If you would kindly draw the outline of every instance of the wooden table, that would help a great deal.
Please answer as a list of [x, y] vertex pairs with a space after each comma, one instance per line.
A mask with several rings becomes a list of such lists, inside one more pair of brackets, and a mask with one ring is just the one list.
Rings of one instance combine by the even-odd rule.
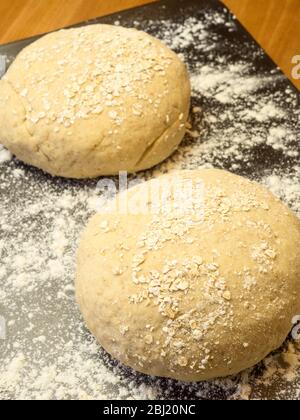
[[257, 41], [298, 88], [300, 91], [300, 0], [222, 0], [228, 6]]
[[[300, 4], [300, 0], [222, 0], [225, 4], [229, 6], [243, 24], [300, 90]], [[46, 32], [88, 19], [107, 14], [124, 9], [155, 1], [156, 0], [0, 0], [0, 44]], [[299, 69], [295, 66], [299, 63]], [[294, 78], [299, 76], [298, 80]]]

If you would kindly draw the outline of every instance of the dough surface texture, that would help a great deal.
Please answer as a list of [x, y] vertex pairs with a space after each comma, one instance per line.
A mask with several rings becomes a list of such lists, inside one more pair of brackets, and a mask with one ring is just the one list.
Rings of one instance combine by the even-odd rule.
[[[79, 248], [76, 287], [76, 295], [87, 326], [101, 344], [114, 358], [143, 373], [189, 381], [198, 381], [235, 374], [254, 365], [282, 344], [291, 330], [293, 317], [300, 314], [300, 221], [284, 204], [259, 184], [221, 170], [197, 170], [176, 172], [157, 179], [161, 182], [169, 182], [176, 177], [181, 182], [192, 181], [194, 186], [200, 185], [192, 206], [193, 211], [177, 211], [175, 195], [170, 188], [160, 212], [148, 192], [154, 190], [157, 180], [152, 180], [130, 189], [128, 195], [130, 202], [140, 203], [147, 196], [147, 206], [157, 210], [125, 214], [123, 210], [124, 192], [120, 195], [98, 214], [92, 218], [83, 234]], [[187, 206], [189, 200], [180, 200]]]
[[179, 57], [160, 41], [141, 31], [108, 25], [92, 25], [81, 28], [63, 30], [46, 35], [24, 49], [17, 57], [0, 83], [0, 142], [21, 160], [53, 175], [71, 178], [88, 178], [116, 174], [120, 171], [136, 172], [154, 166], [172, 154], [183, 138], [190, 105], [190, 83], [186, 67]]

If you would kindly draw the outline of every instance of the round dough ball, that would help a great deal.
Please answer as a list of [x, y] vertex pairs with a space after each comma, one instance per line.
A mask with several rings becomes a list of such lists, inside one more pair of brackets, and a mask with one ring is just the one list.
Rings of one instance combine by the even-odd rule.
[[[83, 235], [79, 249], [76, 288], [77, 298], [87, 326], [104, 348], [114, 357], [142, 373], [188, 381], [197, 381], [234, 374], [254, 365], [284, 342], [292, 326], [292, 318], [300, 312], [300, 221], [286, 206], [260, 185], [224, 171], [214, 170], [175, 172], [130, 189], [127, 197], [129, 213], [124, 212], [124, 192], [92, 219]], [[168, 194], [165, 185], [159, 191], [156, 184], [163, 185], [174, 180], [176, 185], [193, 182], [194, 200], [175, 198], [184, 197], [173, 190]], [[146, 211], [134, 213], [134, 204], [147, 202]]]
[[0, 82], [0, 141], [19, 159], [54, 175], [73, 178], [89, 178], [105, 175], [113, 175], [121, 171], [135, 172], [152, 167], [166, 158], [176, 149], [183, 138], [190, 105], [190, 83], [186, 67], [176, 54], [158, 40], [141, 31], [108, 25], [92, 25], [80, 28], [63, 30], [47, 35], [30, 45], [21, 52]]

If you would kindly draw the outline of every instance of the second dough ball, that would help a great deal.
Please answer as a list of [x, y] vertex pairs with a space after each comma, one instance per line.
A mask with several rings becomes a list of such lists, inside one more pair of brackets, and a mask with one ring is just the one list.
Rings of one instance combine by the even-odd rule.
[[167, 158], [177, 147], [183, 138], [190, 105], [190, 84], [186, 67], [176, 54], [158, 40], [141, 31], [106, 25], [92, 25], [87, 27], [64, 30], [44, 36], [23, 50], [0, 82], [0, 141], [19, 159], [54, 175], [73, 178], [87, 178], [115, 174], [121, 171], [135, 172], [149, 168]]
[[104, 348], [114, 357], [130, 367], [147, 374], [189, 381], [197, 381], [234, 374], [254, 365], [283, 343], [291, 329], [293, 316], [300, 314], [300, 220], [269, 192], [259, 185], [224, 171], [204, 170], [200, 171], [184, 171], [149, 181], [122, 193], [91, 220], [83, 235], [79, 249], [76, 288], [77, 298], [87, 326]]

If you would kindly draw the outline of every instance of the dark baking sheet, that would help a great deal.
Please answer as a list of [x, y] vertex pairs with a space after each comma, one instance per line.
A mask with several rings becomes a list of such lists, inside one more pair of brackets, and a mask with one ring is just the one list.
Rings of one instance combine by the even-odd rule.
[[[276, 374], [266, 383], [262, 380], [266, 367], [266, 363], [238, 377], [199, 384], [185, 384], [175, 381], [144, 376], [119, 365], [97, 346], [84, 327], [74, 300], [73, 280], [76, 243], [80, 231], [93, 212], [79, 197], [88, 198], [96, 188], [97, 180], [87, 181], [77, 181], [54, 178], [34, 168], [26, 166], [14, 159], [0, 166], [0, 183], [1, 211], [0, 236], [6, 243], [0, 252], [5, 271], [0, 278], [0, 285], [6, 296], [0, 299], [0, 313], [7, 325], [7, 335], [5, 340], [0, 340], [0, 398], [136, 398], [187, 399], [225, 399], [245, 397], [244, 390], [249, 398], [297, 398], [300, 381], [297, 375], [293, 381], [286, 381]], [[214, 45], [212, 49], [201, 48], [193, 42], [175, 49], [184, 56], [192, 73], [202, 66], [233, 65], [240, 62], [251, 64], [250, 75], [272, 76], [275, 81], [252, 95], [253, 103], [258, 95], [263, 95], [281, 106], [284, 97], [285, 116], [278, 122], [294, 132], [300, 130], [296, 90], [221, 3], [214, 0], [169, 0], [83, 23], [116, 23], [130, 27], [134, 26], [160, 38], [173, 38], [165, 31], [179, 28], [192, 17], [202, 23]], [[187, 135], [178, 153], [168, 160], [178, 168], [196, 168], [206, 164], [235, 172], [260, 181], [267, 174], [291, 173], [296, 183], [300, 181], [293, 172], [300, 165], [299, 156], [271, 146], [263, 142], [241, 150], [247, 157], [246, 161], [229, 153], [230, 139], [220, 146], [219, 153], [205, 153], [195, 157], [191, 151], [193, 144], [210, 144], [212, 135], [218, 136], [228, 128], [229, 121], [221, 119], [213, 124], [205, 117], [211, 114], [222, 115], [229, 107], [216, 101], [213, 96], [193, 94], [193, 106], [202, 107], [202, 115], [194, 114], [192, 125], [201, 131], [201, 136], [196, 140]], [[58, 264], [59, 256], [42, 251], [49, 245], [47, 237], [53, 233], [53, 226], [60, 216], [72, 221], [66, 235], [67, 243], [62, 259], [65, 265], [64, 275], [48, 276], [47, 281], [42, 280], [42, 261], [23, 270], [33, 278], [30, 284], [18, 287], [14, 276], [15, 264], [9, 262], [9, 257], [28, 255], [24, 247], [13, 245], [29, 239], [41, 247], [38, 257], [45, 257], [45, 264], [51, 261]], [[38, 37], [0, 47], [0, 55], [5, 56], [8, 66], [19, 51]], [[257, 125], [250, 121], [241, 123], [241, 131], [253, 136], [262, 135], [268, 130], [267, 124]], [[161, 164], [155, 170], [139, 175], [148, 178], [168, 170], [166, 164]], [[55, 372], [51, 382], [37, 380], [46, 369]], [[65, 193], [73, 199], [73, 204], [55, 205], [56, 199], [59, 203]], [[26, 209], [43, 202], [44, 208], [30, 214]], [[73, 377], [71, 371], [86, 362], [87, 368]], [[281, 351], [272, 356], [277, 367], [281, 365]], [[14, 377], [6, 381], [2, 378], [12, 369]], [[300, 149], [292, 142], [288, 146], [292, 151]], [[63, 379], [56, 379], [61, 368]], [[107, 378], [102, 381], [101, 376], [103, 369]], [[28, 313], [33, 327], [28, 327]], [[14, 278], [13, 287], [9, 286], [10, 278]], [[94, 375], [96, 380], [92, 385], [90, 377]], [[70, 371], [66, 372], [66, 364], [70, 364]], [[73, 383], [67, 383], [71, 374]], [[18, 268], [18, 275], [22, 275], [22, 269]], [[40, 335], [44, 338], [34, 341]]]

